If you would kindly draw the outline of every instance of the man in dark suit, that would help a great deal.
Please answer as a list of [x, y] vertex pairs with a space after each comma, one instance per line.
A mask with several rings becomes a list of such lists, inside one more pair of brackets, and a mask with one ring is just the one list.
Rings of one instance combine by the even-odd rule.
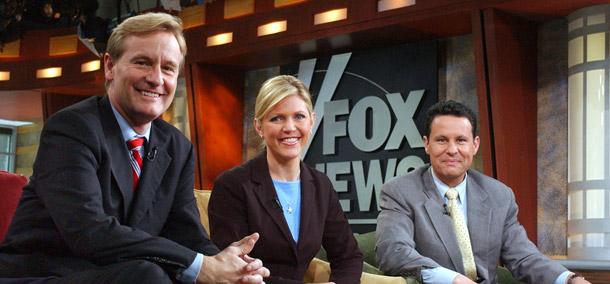
[[[195, 162], [193, 146], [178, 130], [158, 118], [171, 104], [186, 51], [180, 19], [164, 13], [152, 13], [129, 18], [116, 28], [110, 38], [104, 60], [108, 96], [91, 98], [57, 113], [45, 123], [30, 183], [26, 186], [7, 235], [0, 247], [0, 283], [7, 283], [212, 283], [260, 283], [269, 273], [261, 261], [247, 256], [258, 239], [258, 233], [248, 236], [220, 252], [210, 240], [200, 222], [193, 191]], [[131, 140], [140, 141], [139, 149], [128, 150]]]
[[516, 219], [518, 210], [512, 190], [503, 184], [470, 168], [473, 157], [479, 148], [479, 138], [476, 134], [476, 117], [473, 111], [454, 100], [433, 105], [426, 113], [426, 134], [423, 138], [426, 152], [430, 157], [430, 165], [423, 166], [407, 174], [394, 178], [383, 186], [380, 196], [380, 206], [382, 210], [378, 217], [377, 232], [377, 261], [381, 270], [387, 274], [412, 276], [425, 283], [497, 283], [497, 265], [500, 260], [517, 279], [529, 283], [543, 284], [588, 283], [583, 277], [573, 273], [541, 254], [533, 243], [528, 240], [525, 230]]

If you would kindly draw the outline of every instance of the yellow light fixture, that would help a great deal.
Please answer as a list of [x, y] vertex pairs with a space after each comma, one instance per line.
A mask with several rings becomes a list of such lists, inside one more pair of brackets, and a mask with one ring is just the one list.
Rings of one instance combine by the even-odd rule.
[[62, 68], [60, 67], [52, 67], [50, 68], [38, 69], [36, 72], [36, 78], [51, 78], [60, 77], [62, 74]]
[[258, 27], [257, 32], [257, 36], [262, 36], [274, 34], [286, 31], [287, 27], [287, 22], [288, 21], [284, 20], [283, 21], [279, 21], [273, 22], [259, 26]]
[[227, 44], [232, 42], [233, 35], [232, 31], [227, 33], [223, 33], [208, 37], [207, 39], [206, 46], [208, 47], [222, 45]]
[[10, 71], [0, 71], [0, 81], [6, 81], [10, 80]]
[[65, 55], [69, 54], [73, 54], [77, 53], [78, 43], [79, 42], [77, 34], [71, 34], [71, 35], [52, 37], [49, 40], [49, 56]]
[[314, 15], [314, 25], [316, 25], [328, 23], [342, 20], [347, 19], [347, 8], [342, 8], [338, 9], [335, 9], [320, 13]]
[[278, 8], [279, 7], [290, 5], [303, 2], [307, 0], [274, 0], [274, 7]]
[[254, 4], [255, 0], [224, 0], [224, 19], [234, 18], [240, 16], [242, 16], [254, 13], [255, 6]]
[[416, 0], [379, 0], [378, 3], [378, 12], [380, 12], [411, 6], [416, 4]]
[[100, 68], [100, 60], [94, 60], [81, 64], [81, 73], [89, 72], [99, 70]]
[[20, 54], [21, 40], [19, 39], [12, 42], [6, 43], [2, 51], [0, 51], [0, 58], [20, 57]]

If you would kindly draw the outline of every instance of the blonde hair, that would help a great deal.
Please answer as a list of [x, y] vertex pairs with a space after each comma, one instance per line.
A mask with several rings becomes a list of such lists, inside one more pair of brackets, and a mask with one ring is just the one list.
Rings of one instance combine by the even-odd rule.
[[278, 103], [285, 98], [294, 95], [299, 96], [305, 103], [310, 116], [313, 112], [313, 108], [311, 98], [309, 91], [303, 82], [293, 76], [287, 75], [280, 75], [271, 78], [264, 82], [258, 94], [255, 105], [255, 119], [260, 123], [268, 112]]
[[186, 56], [187, 50], [186, 42], [184, 37], [182, 23], [181, 19], [166, 13], [147, 13], [128, 18], [115, 28], [108, 41], [106, 53], [108, 53], [111, 59], [117, 61], [124, 54], [124, 41], [127, 36], [132, 35], [140, 36], [150, 34], [159, 31], [164, 31], [171, 32], [175, 37], [179, 45], [182, 56], [180, 63], [180, 68], [182, 68], [184, 64], [184, 57]]

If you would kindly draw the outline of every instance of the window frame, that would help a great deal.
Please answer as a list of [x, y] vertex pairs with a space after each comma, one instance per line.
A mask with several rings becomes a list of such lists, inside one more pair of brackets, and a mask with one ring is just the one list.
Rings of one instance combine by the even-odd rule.
[[9, 158], [8, 169], [0, 168], [0, 170], [6, 170], [6, 171], [14, 173], [15, 171], [16, 154], [17, 142], [17, 127], [12, 125], [0, 124], [0, 129], [4, 130], [5, 129], [9, 130], [11, 132], [10, 137], [10, 142], [9, 140], [10, 147], [9, 152], [6, 152], [0, 151], [0, 155], [3, 156], [8, 156]]

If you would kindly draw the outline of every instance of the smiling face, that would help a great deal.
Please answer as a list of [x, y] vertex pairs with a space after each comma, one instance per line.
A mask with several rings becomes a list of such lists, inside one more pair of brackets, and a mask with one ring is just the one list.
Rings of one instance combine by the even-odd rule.
[[104, 57], [106, 79], [109, 83], [108, 90], [109, 98], [112, 104], [134, 129], [137, 133], [141, 133], [149, 127], [151, 121], [160, 116], [170, 105], [173, 99], [176, 88], [182, 56], [178, 42], [172, 33], [164, 31], [158, 31], [142, 36], [130, 35], [126, 36], [123, 43], [124, 53], [117, 59], [113, 59], [106, 53]]
[[479, 145], [479, 136], [473, 137], [471, 124], [468, 118], [449, 115], [437, 115], [432, 121], [430, 127], [430, 137], [423, 136], [426, 153], [430, 155], [430, 161], [437, 178], [450, 187], [454, 187], [463, 181], [466, 171], [471, 167], [473, 156], [477, 153]]
[[308, 142], [315, 119], [315, 114], [308, 111], [306, 104], [303, 99], [296, 95], [290, 95], [280, 101], [268, 111], [268, 113], [260, 120], [255, 119], [255, 128], [265, 141], [268, 152], [267, 159], [273, 159], [276, 163], [283, 164], [290, 162], [296, 162], [300, 161], [301, 153]]

